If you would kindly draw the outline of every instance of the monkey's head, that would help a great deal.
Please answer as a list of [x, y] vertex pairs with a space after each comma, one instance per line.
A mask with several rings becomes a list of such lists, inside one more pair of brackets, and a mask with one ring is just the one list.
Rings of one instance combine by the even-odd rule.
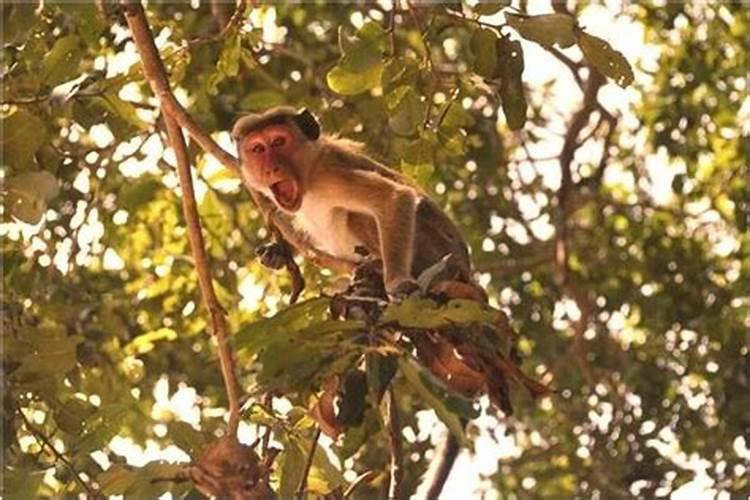
[[234, 125], [232, 135], [237, 144], [243, 178], [250, 187], [272, 197], [280, 207], [289, 212], [297, 211], [302, 203], [305, 187], [306, 162], [312, 157], [310, 146], [314, 144], [320, 134], [320, 127], [318, 121], [307, 109], [297, 110], [290, 107], [276, 107], [259, 114], [250, 114], [242, 117]]

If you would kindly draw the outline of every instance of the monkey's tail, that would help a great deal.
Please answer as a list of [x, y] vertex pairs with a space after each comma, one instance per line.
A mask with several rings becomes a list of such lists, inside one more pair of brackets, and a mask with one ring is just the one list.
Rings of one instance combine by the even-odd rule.
[[436, 451], [437, 459], [432, 462], [425, 475], [424, 484], [428, 485], [424, 498], [426, 500], [436, 500], [438, 499], [458, 455], [460, 448], [457, 440], [450, 432], [447, 437], [440, 447]]

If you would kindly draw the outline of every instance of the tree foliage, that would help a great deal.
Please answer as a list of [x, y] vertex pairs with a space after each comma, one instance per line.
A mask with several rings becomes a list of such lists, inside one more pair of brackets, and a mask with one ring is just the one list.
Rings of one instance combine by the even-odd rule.
[[[310, 108], [320, 117], [324, 130], [363, 142], [374, 156], [412, 177], [448, 211], [470, 244], [477, 277], [494, 304], [510, 314], [526, 370], [557, 390], [536, 404], [519, 390], [512, 418], [455, 393], [407, 353], [368, 344], [361, 321], [331, 319], [326, 291], [340, 284], [338, 277], [303, 264], [307, 289], [298, 305], [286, 305], [291, 277], [262, 268], [254, 252], [269, 236], [261, 216], [233, 173], [190, 141], [189, 147], [214, 286], [227, 318], [244, 396], [243, 429], [251, 437], [269, 430], [278, 449], [272, 485], [284, 499], [296, 492], [309, 459], [308, 490], [316, 495], [345, 490], [359, 474], [374, 471], [353, 493], [354, 498], [380, 497], [388, 490], [389, 438], [377, 401], [392, 376], [404, 447], [403, 493], [414, 493], [434, 446], [418, 424], [428, 408], [470, 447], [482, 440], [512, 442], [514, 450], [493, 461], [484, 484], [504, 497], [648, 497], [666, 495], [693, 479], [717, 491], [747, 495], [750, 460], [750, 190], [746, 36], [750, 12], [738, 3], [631, 5], [618, 17], [643, 30], [644, 56], [628, 63], [620, 34], [580, 22], [585, 5], [529, 16], [523, 2], [460, 3], [396, 2], [397, 7], [312, 3], [233, 6], [219, 2], [149, 3], [147, 12], [174, 92], [203, 130], [231, 150], [227, 131], [239, 114], [281, 104]], [[153, 461], [137, 468], [113, 446], [114, 438], [141, 446], [176, 447], [192, 457], [223, 431], [227, 400], [187, 238], [178, 182], [157, 100], [152, 96], [119, 6], [106, 3], [3, 4], [2, 211], [3, 498], [30, 498], [82, 493], [146, 498], [162, 494], [197, 496], [175, 464]], [[443, 307], [414, 298], [386, 309], [380, 321], [415, 328], [484, 322], [488, 313], [467, 303]], [[377, 356], [362, 380], [351, 376], [338, 384], [339, 416], [348, 415], [344, 434], [328, 448], [314, 447], [314, 409], [331, 374], [350, 373], [367, 356]], [[170, 394], [193, 387], [199, 396], [185, 415], [164, 404], [164, 385]], [[545, 65], [556, 67], [552, 81], [528, 79]], [[574, 87], [572, 103], [560, 99], [560, 82]], [[483, 415], [463, 436], [462, 419]]]

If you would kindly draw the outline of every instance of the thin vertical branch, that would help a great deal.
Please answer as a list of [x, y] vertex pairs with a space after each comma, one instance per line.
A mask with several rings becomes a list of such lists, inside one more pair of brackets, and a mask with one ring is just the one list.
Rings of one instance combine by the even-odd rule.
[[313, 461], [314, 456], [321, 433], [321, 428], [318, 426], [316, 430], [312, 441], [311, 446], [303, 472], [297, 492], [297, 500], [303, 500], [307, 487], [308, 478]]
[[[198, 214], [186, 145], [183, 134], [177, 123], [175, 115], [187, 117], [189, 124], [197, 126], [176, 100], [170, 89], [165, 70], [154, 42], [153, 35], [146, 21], [144, 11], [141, 5], [127, 0], [123, 0], [126, 18], [142, 61], [145, 75], [152, 89], [159, 99], [164, 115], [169, 140], [176, 156], [178, 173], [182, 190], [182, 202], [192, 253], [195, 261], [199, 284], [204, 303], [209, 312], [213, 333], [217, 341], [220, 366], [225, 385], [229, 406], [228, 434], [236, 438], [239, 419], [240, 404], [238, 384], [234, 369], [234, 361], [229, 343], [225, 313], [216, 296], [213, 286]], [[214, 153], [225, 163], [232, 163], [233, 158], [211, 141], [219, 151]]]
[[390, 460], [390, 479], [388, 496], [389, 500], [398, 500], [402, 498], [403, 468], [403, 449], [401, 437], [401, 429], [394, 389], [392, 386], [388, 389], [387, 396], [387, 424], [391, 459]]
[[457, 440], [453, 435], [449, 433], [441, 447], [435, 450], [436, 457], [438, 457], [434, 467], [430, 467], [427, 473], [429, 477], [425, 480], [429, 485], [424, 498], [427, 500], [436, 500], [438, 499], [458, 455], [459, 449], [459, 445]]
[[35, 427], [23, 412], [20, 406], [17, 406], [17, 412], [21, 417], [27, 430], [32, 434], [39, 444], [43, 451], [46, 446], [55, 458], [55, 460], [63, 464], [71, 473], [74, 479], [91, 498], [101, 498], [101, 494], [91, 485], [86, 482], [70, 461], [60, 452], [56, 448], [49, 438], [43, 433]]

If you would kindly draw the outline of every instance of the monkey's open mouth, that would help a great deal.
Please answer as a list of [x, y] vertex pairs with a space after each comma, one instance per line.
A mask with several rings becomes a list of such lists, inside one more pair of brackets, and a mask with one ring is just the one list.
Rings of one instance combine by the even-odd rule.
[[283, 208], [290, 211], [293, 211], [297, 209], [299, 204], [299, 190], [296, 181], [291, 179], [287, 179], [275, 183], [271, 185], [271, 189], [278, 204]]

